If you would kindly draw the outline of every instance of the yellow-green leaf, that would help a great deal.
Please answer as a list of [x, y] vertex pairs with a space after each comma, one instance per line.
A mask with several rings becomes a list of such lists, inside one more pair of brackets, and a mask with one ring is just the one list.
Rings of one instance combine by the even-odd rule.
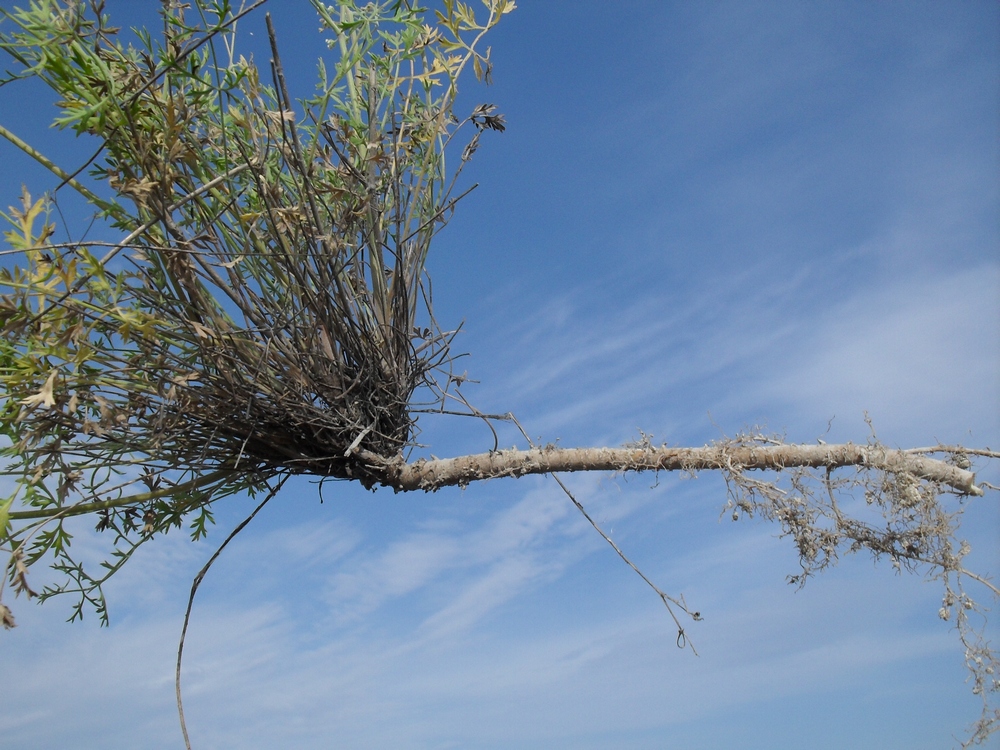
[[59, 370], [53, 370], [39, 392], [22, 400], [20, 403], [26, 406], [36, 406], [43, 403], [46, 407], [51, 407], [56, 404], [53, 391], [55, 380]]
[[0, 540], [6, 539], [7, 527], [9, 523], [9, 512], [14, 498], [12, 497], [4, 501], [0, 501]]

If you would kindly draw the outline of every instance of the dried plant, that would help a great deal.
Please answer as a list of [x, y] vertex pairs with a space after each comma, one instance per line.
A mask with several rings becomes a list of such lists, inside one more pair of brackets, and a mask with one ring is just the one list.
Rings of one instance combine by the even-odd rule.
[[[461, 121], [453, 114], [458, 78], [470, 62], [479, 78], [489, 77], [490, 61], [476, 49], [483, 35], [515, 6], [507, 0], [490, 1], [482, 24], [463, 4], [448, 4], [433, 27], [404, 3], [314, 5], [330, 39], [334, 63], [320, 66], [318, 92], [298, 109], [289, 96], [271, 23], [272, 66], [268, 86], [255, 63], [232, 53], [235, 22], [255, 6], [236, 10], [224, 0], [200, 3], [195, 24], [182, 3], [164, 3], [162, 41], [141, 33], [139, 47], [121, 44], [101, 5], [46, 0], [7, 15], [17, 28], [3, 37], [0, 47], [60, 95], [58, 125], [98, 137], [101, 147], [87, 171], [99, 184], [83, 185], [79, 175], [67, 178], [125, 238], [96, 256], [95, 243], [53, 244], [46, 199], [23, 194], [20, 207], [10, 209], [8, 242], [28, 263], [0, 272], [4, 401], [7, 471], [19, 483], [15, 501], [49, 526], [20, 528], [18, 547], [28, 566], [50, 552], [75, 589], [106, 618], [100, 583], [70, 558], [63, 519], [82, 513], [97, 513], [99, 529], [112, 531], [118, 541], [112, 573], [144, 539], [188, 520], [195, 538], [205, 532], [212, 501], [237, 492], [259, 492], [281, 475], [308, 473], [375, 484], [381, 478], [360, 455], [397, 456], [413, 444], [415, 397], [439, 401], [450, 381], [434, 374], [449, 362], [451, 333], [438, 329], [424, 269], [430, 242], [454, 210], [456, 180], [486, 130], [504, 130], [503, 119], [491, 105], [480, 105]], [[453, 145], [463, 130], [472, 131], [456, 155]], [[101, 181], [111, 186], [114, 197], [100, 199]]]
[[[995, 599], [998, 587], [962, 565], [969, 547], [957, 535], [961, 503], [993, 487], [977, 481], [970, 461], [998, 459], [996, 451], [949, 446], [897, 451], [879, 443], [791, 445], [756, 431], [696, 449], [653, 445], [647, 436], [623, 448], [564, 449], [551, 446], [409, 462], [421, 410], [456, 398], [465, 413], [488, 421], [513, 417], [481, 414], [466, 403], [449, 371], [452, 336], [435, 321], [425, 266], [431, 242], [462, 196], [457, 180], [487, 130], [504, 131], [504, 118], [488, 103], [456, 117], [457, 82], [467, 67], [488, 82], [492, 66], [481, 40], [515, 4], [509, 0], [485, 0], [478, 19], [469, 5], [446, 0], [431, 24], [406, 0], [312, 2], [331, 41], [315, 95], [299, 103], [291, 100], [270, 18], [271, 65], [266, 72], [235, 52], [236, 23], [266, 0], [233, 7], [228, 0], [163, 1], [163, 38], [140, 31], [136, 43], [124, 44], [103, 12], [103, 0], [33, 0], [27, 9], [2, 12], [13, 28], [0, 36], [0, 46], [20, 67], [8, 80], [34, 76], [59, 96], [57, 126], [94, 137], [100, 147], [82, 169], [69, 174], [1, 124], [0, 133], [82, 195], [120, 240], [54, 242], [53, 199], [23, 193], [19, 206], [8, 209], [6, 241], [23, 262], [0, 269], [0, 429], [6, 441], [0, 451], [15, 490], [0, 502], [0, 548], [9, 558], [1, 584], [29, 597], [75, 592], [74, 620], [90, 606], [107, 622], [102, 586], [143, 543], [186, 524], [195, 539], [207, 533], [215, 500], [237, 493], [271, 497], [290, 475], [307, 473], [411, 492], [498, 477], [576, 471], [721, 471], [729, 487], [728, 513], [775, 521], [798, 548], [802, 570], [790, 579], [798, 585], [845, 554], [865, 551], [902, 569], [926, 571], [945, 585], [941, 618], [954, 618], [983, 713], [968, 742], [982, 742], [999, 726], [997, 658], [971, 618], [984, 612], [962, 585], [975, 580]], [[99, 574], [73, 558], [67, 518], [90, 514], [113, 547]], [[691, 645], [676, 611], [701, 619], [682, 599], [668, 596], [643, 575], [570, 495], [572, 501], [616, 551], [660, 596], [678, 627], [678, 645]], [[42, 560], [63, 575], [63, 582], [33, 591], [28, 570]], [[1, 624], [13, 627], [12, 612], [0, 602]]]

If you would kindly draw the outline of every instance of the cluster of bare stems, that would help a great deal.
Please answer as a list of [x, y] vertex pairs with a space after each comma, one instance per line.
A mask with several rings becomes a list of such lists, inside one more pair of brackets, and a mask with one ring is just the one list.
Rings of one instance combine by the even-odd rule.
[[[3, 48], [62, 95], [66, 110], [80, 105], [75, 127], [104, 141], [90, 168], [123, 200], [102, 199], [26, 145], [4, 133], [90, 199], [109, 223], [128, 235], [95, 258], [96, 241], [53, 242], [54, 225], [32, 232], [38, 205], [25, 193], [19, 219], [28, 267], [4, 273], [0, 313], [6, 345], [20, 357], [4, 398], [17, 434], [12, 473], [21, 472], [27, 510], [11, 512], [12, 520], [55, 520], [91, 512], [121, 540], [167, 530], [227, 493], [264, 491], [282, 476], [305, 473], [360, 482], [368, 488], [385, 481], [385, 471], [361, 456], [397, 458], [415, 445], [415, 409], [443, 406], [450, 384], [450, 331], [441, 331], [434, 318], [424, 266], [431, 240], [455, 210], [457, 179], [485, 131], [505, 129], [492, 105], [478, 105], [463, 121], [452, 116], [457, 76], [470, 60], [485, 78], [489, 60], [474, 50], [476, 42], [507, 8], [505, 0], [493, 3], [485, 25], [464, 14], [441, 21], [450, 36], [421, 25], [417, 11], [390, 13], [407, 47], [394, 49], [394, 36], [377, 37], [380, 21], [345, 1], [341, 15], [325, 19], [344, 48], [335, 75], [299, 116], [289, 94], [271, 24], [271, 85], [265, 85], [254, 62], [232, 56], [231, 29], [258, 2], [206, 29], [185, 22], [183, 3], [165, 3], [164, 48], [154, 52], [121, 48], [99, 5], [51, 1], [17, 21], [28, 33], [7, 37]], [[52, 548], [50, 537], [37, 533], [34, 548], [17, 543], [20, 559], [33, 563]], [[449, 173], [444, 159], [457, 135], [472, 130]], [[72, 62], [49, 67], [50, 50], [71, 47]], [[220, 69], [209, 65], [228, 52], [231, 61]], [[108, 105], [104, 110], [83, 106], [95, 99]], [[50, 38], [40, 43], [39, 24]]]

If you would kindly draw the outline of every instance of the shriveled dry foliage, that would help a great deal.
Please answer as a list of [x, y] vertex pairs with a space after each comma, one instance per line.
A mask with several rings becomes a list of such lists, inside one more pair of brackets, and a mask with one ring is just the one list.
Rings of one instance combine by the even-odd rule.
[[448, 3], [432, 26], [406, 2], [313, 4], [330, 39], [331, 61], [320, 65], [317, 94], [298, 104], [290, 99], [270, 18], [271, 71], [236, 53], [233, 31], [240, 16], [254, 7], [232, 8], [227, 1], [164, 4], [162, 40], [139, 31], [139, 44], [122, 44], [99, 3], [42, 0], [6, 16], [14, 28], [3, 35], [0, 47], [60, 96], [57, 125], [97, 137], [101, 148], [86, 170], [97, 184], [66, 175], [125, 239], [105, 249], [86, 242], [54, 243], [47, 202], [24, 193], [20, 207], [10, 208], [8, 240], [27, 260], [26, 266], [2, 271], [0, 305], [7, 469], [19, 482], [20, 501], [56, 521], [19, 548], [29, 565], [48, 552], [105, 617], [99, 583], [69, 558], [61, 523], [69, 514], [100, 512], [99, 528], [114, 530], [124, 556], [144, 537], [178, 524], [192, 512], [194, 535], [203, 534], [211, 501], [237, 491], [257, 492], [288, 473], [310, 473], [373, 485], [378, 479], [362, 455], [394, 458], [413, 444], [415, 394], [431, 402], [445, 397], [451, 333], [437, 327], [424, 269], [431, 240], [457, 203], [456, 180], [485, 130], [504, 130], [503, 117], [481, 104], [461, 120], [453, 114], [459, 76], [470, 64], [481, 79], [490, 77], [489, 57], [477, 50], [482, 37], [514, 4], [506, 0], [489, 1], [480, 21], [465, 5]]
[[[973, 693], [982, 700], [982, 710], [962, 747], [984, 743], [1000, 726], [1000, 655], [986, 635], [987, 613], [1000, 596], [1000, 589], [991, 579], [966, 568], [965, 558], [972, 548], [960, 535], [960, 520], [968, 494], [940, 480], [903, 469], [888, 471], [879, 456], [943, 456], [947, 464], [963, 473], [971, 467], [971, 458], [1000, 459], [1000, 452], [942, 445], [896, 452], [876, 441], [874, 433], [865, 448], [875, 459], [855, 467], [839, 470], [835, 467], [794, 466], [782, 471], [777, 481], [752, 476], [737, 456], [746, 449], [763, 450], [786, 445], [783, 437], [752, 430], [720, 445], [730, 457], [722, 469], [729, 493], [726, 509], [733, 521], [756, 516], [779, 524], [782, 535], [794, 540], [801, 570], [788, 576], [788, 582], [802, 587], [810, 577], [835, 564], [843, 555], [868, 554], [876, 561], [887, 558], [897, 572], [919, 573], [942, 584], [942, 604], [937, 616], [953, 623], [961, 643]], [[975, 597], [965, 589], [968, 581], [982, 587]]]

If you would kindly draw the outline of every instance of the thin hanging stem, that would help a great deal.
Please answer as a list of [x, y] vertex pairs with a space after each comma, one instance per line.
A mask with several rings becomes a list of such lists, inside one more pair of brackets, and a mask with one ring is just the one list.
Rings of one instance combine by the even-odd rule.
[[180, 723], [186, 750], [192, 750], [184, 714], [181, 687], [181, 672], [183, 653], [188, 626], [195, 596], [202, 581], [207, 572], [229, 543], [234, 538], [249, 524], [262, 508], [274, 497], [284, 484], [284, 479], [273, 488], [269, 492], [265, 498], [248, 517], [243, 520], [229, 535], [195, 577], [193, 581], [186, 609], [178, 648], [175, 672], [175, 691]]
[[[567, 487], [558, 474], [550, 473], [552, 477], [578, 510], [603, 539], [611, 546], [619, 557], [660, 597], [677, 628], [677, 646], [682, 649], [689, 645], [693, 654], [697, 657], [698, 653], [693, 643], [687, 636], [684, 628], [675, 613], [671, 605], [675, 605], [692, 617], [696, 621], [702, 620], [700, 612], [691, 612], [683, 601], [669, 596], [656, 585], [629, 559], [615, 542], [608, 536]], [[514, 423], [532, 448], [537, 447], [512, 413], [508, 413], [507, 418]]]

